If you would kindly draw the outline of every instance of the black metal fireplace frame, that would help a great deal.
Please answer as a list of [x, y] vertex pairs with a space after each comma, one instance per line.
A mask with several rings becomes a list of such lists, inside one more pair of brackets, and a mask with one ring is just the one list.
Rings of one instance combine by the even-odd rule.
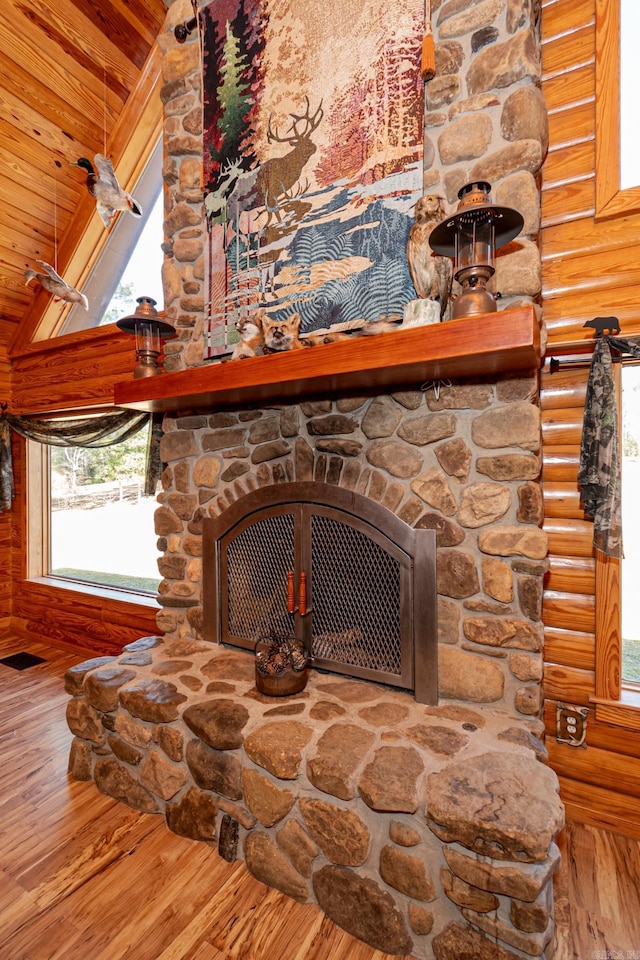
[[[401, 623], [402, 666], [400, 675], [390, 675], [382, 670], [374, 671], [315, 658], [312, 666], [412, 690], [417, 701], [428, 704], [437, 704], [437, 612], [435, 531], [411, 528], [383, 505], [364, 496], [331, 484], [308, 481], [274, 484], [260, 488], [238, 499], [218, 517], [203, 519], [203, 582], [204, 636], [207, 641], [254, 649], [256, 637], [230, 636], [227, 626], [224, 597], [227, 587], [226, 557], [229, 543], [259, 519], [305, 510], [318, 515], [334, 516], [378, 544], [399, 561], [401, 582], [399, 615]], [[309, 565], [308, 548], [296, 538], [295, 547], [295, 579]], [[309, 617], [294, 614], [296, 635], [310, 651]], [[309, 605], [313, 606], [313, 584], [309, 583]]]

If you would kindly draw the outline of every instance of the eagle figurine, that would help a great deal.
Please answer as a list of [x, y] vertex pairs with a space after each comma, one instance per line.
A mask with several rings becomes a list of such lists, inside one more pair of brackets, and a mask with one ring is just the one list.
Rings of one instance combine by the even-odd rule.
[[410, 231], [407, 243], [407, 260], [409, 270], [418, 298], [435, 300], [440, 303], [441, 319], [445, 319], [445, 315], [451, 292], [453, 273], [453, 263], [451, 258], [435, 254], [429, 244], [429, 237], [434, 228], [446, 217], [445, 200], [439, 196], [430, 194], [419, 198], [415, 206], [415, 221]]
[[58, 299], [73, 303], [79, 303], [88, 311], [89, 305], [86, 295], [70, 285], [59, 275], [51, 265], [41, 260], [35, 260], [43, 272], [30, 269], [25, 270], [25, 287], [33, 279], [37, 280], [46, 291]]
[[105, 227], [109, 227], [118, 211], [129, 211], [134, 217], [141, 217], [143, 212], [141, 207], [132, 196], [121, 188], [116, 177], [111, 161], [103, 155], [97, 154], [94, 158], [95, 167], [86, 157], [82, 157], [76, 161], [71, 161], [71, 165], [75, 165], [85, 170], [86, 174], [86, 185], [89, 193], [95, 199], [97, 211]]

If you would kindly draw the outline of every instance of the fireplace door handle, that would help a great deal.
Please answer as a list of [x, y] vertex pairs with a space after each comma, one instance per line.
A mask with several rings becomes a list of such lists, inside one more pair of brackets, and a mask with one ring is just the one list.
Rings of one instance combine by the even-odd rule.
[[299, 576], [298, 589], [298, 602], [296, 607], [296, 602], [294, 580], [294, 575], [293, 571], [287, 571], [287, 613], [294, 613], [297, 611], [302, 617], [306, 615], [311, 611], [307, 606], [307, 576], [305, 571], [301, 572]]
[[307, 577], [306, 572], [301, 572], [299, 578], [298, 601], [298, 611], [301, 616], [305, 616], [308, 612], [307, 607]]
[[295, 600], [294, 571], [287, 571], [287, 613], [294, 613], [296, 608]]

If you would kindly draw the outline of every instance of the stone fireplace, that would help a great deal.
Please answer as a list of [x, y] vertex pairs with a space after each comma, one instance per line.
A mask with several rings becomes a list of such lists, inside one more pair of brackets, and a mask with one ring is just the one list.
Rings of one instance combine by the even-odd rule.
[[207, 518], [219, 518], [245, 497], [293, 483], [319, 483], [378, 504], [413, 531], [435, 530], [437, 550], [436, 571], [439, 696], [471, 703], [493, 703], [517, 718], [532, 723], [540, 734], [542, 656], [541, 588], [546, 570], [546, 536], [541, 529], [542, 495], [539, 483], [540, 414], [537, 405], [537, 374], [533, 372], [490, 382], [457, 382], [441, 387], [437, 398], [432, 390], [405, 390], [377, 396], [314, 400], [268, 408], [166, 416], [161, 451], [167, 467], [155, 528], [159, 538], [162, 606], [157, 625], [169, 636], [201, 640], [205, 635], [202, 589], [202, 527]]
[[[217, 846], [223, 857], [242, 857], [255, 877], [300, 901], [312, 900], [345, 929], [384, 952], [430, 958], [543, 956], [553, 937], [551, 879], [559, 857], [553, 838], [563, 823], [555, 774], [546, 766], [540, 717], [542, 661], [541, 602], [546, 550], [538, 476], [540, 434], [536, 373], [455, 382], [438, 390], [407, 389], [374, 396], [308, 400], [265, 408], [168, 414], [161, 449], [167, 466], [155, 522], [161, 550], [161, 637], [142, 638], [117, 657], [82, 664], [68, 673], [68, 722], [75, 736], [69, 769], [76, 778], [92, 778], [100, 790], [144, 811], [164, 814], [171, 831]], [[287, 698], [266, 697], [256, 690], [253, 650], [215, 642], [202, 588], [209, 578], [201, 532], [210, 523], [223, 531], [255, 501], [282, 505], [301, 484], [307, 492], [336, 488], [337, 500], [382, 507], [400, 525], [436, 538], [437, 702], [425, 706], [407, 689], [323, 671], [311, 671], [306, 689]]]
[[[542, 506], [537, 364], [487, 367], [471, 378], [459, 369], [449, 382], [406, 374], [392, 382], [381, 375], [359, 389], [335, 389], [330, 358], [344, 358], [345, 343], [313, 347], [326, 374], [301, 394], [294, 381], [277, 396], [233, 392], [204, 403], [185, 391], [188, 402], [166, 406], [161, 454], [166, 465], [156, 518], [161, 581], [157, 637], [142, 638], [117, 656], [82, 663], [67, 675], [72, 777], [94, 780], [100, 790], [146, 812], [162, 814], [173, 832], [210, 844], [229, 860], [242, 857], [253, 875], [297, 900], [316, 902], [335, 922], [381, 951], [439, 960], [549, 958], [553, 949], [552, 875], [560, 857], [554, 839], [564, 822], [556, 775], [546, 766], [542, 719], [542, 591], [547, 549]], [[540, 286], [538, 173], [546, 147], [546, 113], [538, 87], [537, 2], [433, 2], [437, 73], [426, 92], [425, 191], [440, 188], [451, 204], [461, 184], [477, 177], [495, 182], [495, 201], [518, 208], [526, 218], [522, 238], [499, 259], [497, 278], [506, 328], [511, 308], [531, 311]], [[216, 544], [259, 502], [281, 514], [303, 502], [324, 507], [327, 496], [389, 538], [409, 558], [402, 568], [398, 617], [414, 623], [398, 635], [415, 648], [398, 675], [369, 676], [370, 666], [322, 656], [301, 693], [271, 698], [256, 690], [253, 644], [271, 607], [289, 569], [301, 572], [310, 564], [297, 545], [281, 556], [279, 536], [231, 578], [234, 596], [249, 624], [240, 631], [221, 609], [221, 591]], [[177, 46], [172, 28], [192, 15], [191, 3], [177, 0], [170, 7], [161, 44], [164, 56], [166, 241], [163, 274], [166, 313], [179, 333], [166, 347], [165, 371], [152, 390], [201, 366], [205, 300], [205, 237], [200, 180], [200, 69], [195, 41]], [[311, 582], [311, 605], [330, 611], [320, 633], [341, 634], [352, 626], [343, 619], [335, 630], [331, 606]], [[435, 540], [435, 570], [415, 562], [426, 542]], [[471, 352], [460, 321], [450, 322], [451, 343]], [[315, 630], [298, 617], [292, 628], [313, 648]], [[261, 581], [251, 598], [238, 601], [238, 584]], [[284, 357], [245, 362], [281, 370]], [[478, 322], [477, 349], [485, 342], [491, 319]], [[391, 635], [396, 628], [378, 612], [372, 619]], [[351, 575], [356, 561], [340, 547], [341, 560]], [[396, 588], [382, 583], [385, 609]], [[329, 597], [339, 571], [324, 578]], [[374, 598], [363, 589], [363, 611]], [[350, 608], [353, 592], [337, 605]]]

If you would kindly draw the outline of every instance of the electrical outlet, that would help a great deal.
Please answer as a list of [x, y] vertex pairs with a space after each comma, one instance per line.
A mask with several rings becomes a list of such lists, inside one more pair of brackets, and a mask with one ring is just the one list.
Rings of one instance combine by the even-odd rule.
[[558, 703], [556, 710], [556, 738], [558, 743], [565, 743], [572, 746], [586, 746], [585, 742], [587, 725], [588, 708], [569, 704]]

